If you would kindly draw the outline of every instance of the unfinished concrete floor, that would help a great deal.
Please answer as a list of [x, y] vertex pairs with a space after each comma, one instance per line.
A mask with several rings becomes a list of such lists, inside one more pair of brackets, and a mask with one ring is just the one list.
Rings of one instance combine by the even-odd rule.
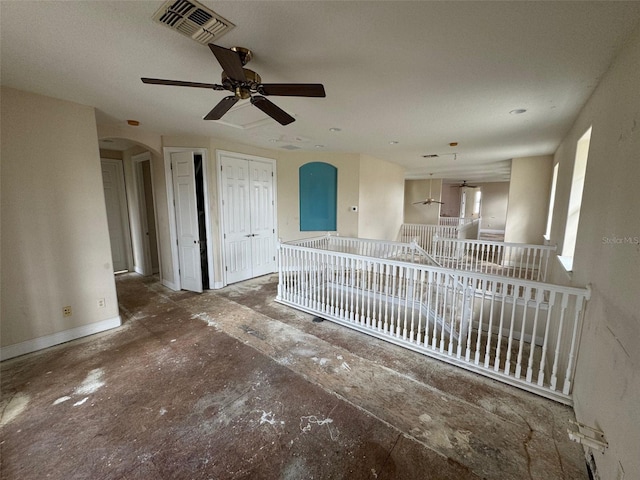
[[276, 275], [269, 276], [202, 294], [169, 291], [153, 279], [127, 273], [116, 278], [123, 324], [119, 329], [2, 363], [2, 421], [0, 447], [1, 479], [321, 479], [588, 479], [581, 447], [569, 441], [565, 430], [573, 416], [571, 409], [327, 322], [315, 323], [312, 316], [275, 304]]

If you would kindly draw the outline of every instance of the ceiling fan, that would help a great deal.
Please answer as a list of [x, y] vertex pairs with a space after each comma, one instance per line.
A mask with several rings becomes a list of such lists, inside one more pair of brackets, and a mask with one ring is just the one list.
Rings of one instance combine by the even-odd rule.
[[466, 180], [463, 180], [462, 184], [458, 185], [458, 188], [478, 188], [478, 186], [476, 185], [469, 185]]
[[252, 52], [248, 49], [241, 47], [233, 47], [229, 49], [213, 44], [207, 44], [223, 69], [221, 84], [215, 84], [148, 78], [140, 78], [144, 84], [152, 84], [178, 86], [230, 91], [234, 94], [224, 98], [202, 119], [209, 120], [218, 120], [241, 99], [250, 99], [251, 104], [257, 107], [282, 125], [287, 125], [295, 121], [293, 117], [269, 100], [264, 96], [290, 96], [313, 97], [326, 97], [323, 84], [263, 83], [259, 75], [255, 72], [243, 67], [252, 59]]
[[[429, 193], [428, 197], [424, 200], [423, 201], [413, 202], [414, 205], [417, 204], [427, 205], [438, 204], [444, 205], [444, 202], [438, 201], [433, 198], [432, 197], [432, 193], [431, 186], [432, 178], [430, 178], [429, 181]], [[430, 174], [431, 177], [434, 174]]]

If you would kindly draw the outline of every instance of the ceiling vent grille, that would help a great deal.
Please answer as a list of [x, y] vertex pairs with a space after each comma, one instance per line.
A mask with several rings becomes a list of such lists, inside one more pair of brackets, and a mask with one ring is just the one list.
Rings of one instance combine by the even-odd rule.
[[204, 6], [194, 0], [169, 0], [154, 14], [153, 19], [158, 22], [202, 44], [207, 44], [217, 40], [226, 33], [235, 27], [235, 25], [211, 10]]

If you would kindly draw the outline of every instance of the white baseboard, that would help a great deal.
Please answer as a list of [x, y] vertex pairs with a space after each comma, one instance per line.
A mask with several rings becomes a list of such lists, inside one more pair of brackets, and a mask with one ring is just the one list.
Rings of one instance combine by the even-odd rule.
[[19, 343], [0, 348], [0, 362], [12, 358], [56, 345], [101, 332], [121, 326], [122, 322], [121, 317], [119, 316], [105, 320], [59, 332], [49, 335], [32, 339]]

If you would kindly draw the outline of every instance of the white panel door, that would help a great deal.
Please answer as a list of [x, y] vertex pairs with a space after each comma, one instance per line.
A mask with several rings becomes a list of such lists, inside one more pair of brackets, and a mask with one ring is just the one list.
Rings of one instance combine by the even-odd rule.
[[198, 221], [194, 165], [193, 152], [177, 152], [171, 154], [171, 158], [174, 192], [178, 248], [181, 288], [187, 290], [198, 292], [203, 292], [200, 250], [200, 241]]
[[222, 172], [222, 195], [224, 222], [224, 250], [226, 275], [227, 283], [235, 283], [252, 277], [252, 268], [251, 251], [252, 247], [251, 234], [250, 187], [248, 161], [229, 157], [223, 157], [221, 162]]
[[267, 274], [276, 270], [275, 251], [274, 207], [273, 188], [273, 165], [269, 163], [256, 161], [249, 161], [251, 192], [252, 266], [253, 277]]
[[273, 180], [273, 164], [225, 155], [221, 155], [222, 193], [222, 206], [224, 226], [223, 239], [224, 246], [226, 283], [234, 283], [275, 271], [275, 223]]
[[124, 178], [122, 172], [122, 162], [115, 160], [102, 160], [101, 162], [105, 200], [112, 257], [113, 268], [115, 272], [128, 270], [126, 233], [127, 235], [125, 224], [129, 221], [125, 218], [126, 210], [123, 205], [124, 187]]

